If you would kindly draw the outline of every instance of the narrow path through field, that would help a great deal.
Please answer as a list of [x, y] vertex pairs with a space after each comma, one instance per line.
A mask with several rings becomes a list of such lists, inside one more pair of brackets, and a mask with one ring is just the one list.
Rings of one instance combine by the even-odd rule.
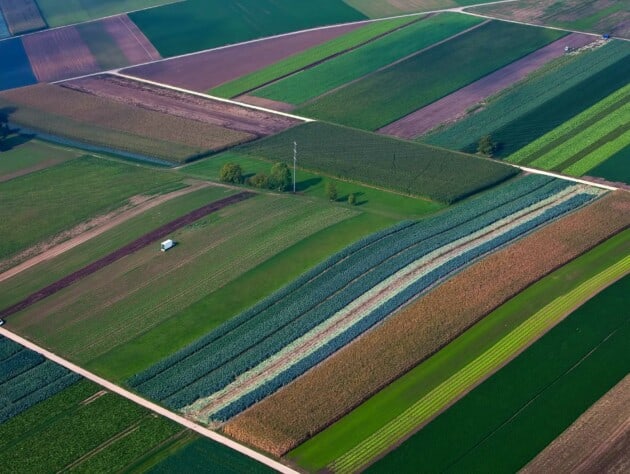
[[285, 474], [298, 474], [296, 471], [270, 458], [232, 440], [199, 425], [160, 406], [145, 399], [96, 375], [17, 335], [0, 326], [0, 335], [12, 340], [79, 375], [101, 386], [111, 392], [119, 395], [157, 414], [165, 417], [199, 434], [234, 450], [246, 456]]
[[143, 202], [139, 205], [126, 210], [96, 226], [64, 242], [54, 246], [16, 266], [0, 274], [0, 282], [8, 279], [42, 262], [58, 256], [91, 239], [148, 210], [173, 199], [211, 185], [211, 183], [199, 181], [186, 188], [166, 194], [160, 195]]

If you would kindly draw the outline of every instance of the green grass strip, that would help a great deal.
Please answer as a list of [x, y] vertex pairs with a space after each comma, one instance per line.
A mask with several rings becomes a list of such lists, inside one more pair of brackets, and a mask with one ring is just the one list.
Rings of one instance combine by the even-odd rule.
[[558, 166], [567, 161], [603, 137], [614, 131], [619, 127], [627, 123], [630, 115], [630, 101], [615, 111], [569, 139], [548, 153], [531, 163], [532, 166], [544, 169], [550, 169]]
[[446, 13], [417, 22], [407, 27], [400, 29], [366, 45], [331, 59], [323, 63], [293, 75], [257, 91], [253, 95], [274, 100], [295, 104], [302, 104], [327, 92], [389, 65], [438, 42], [446, 39], [481, 22], [480, 18]]
[[599, 115], [628, 101], [630, 97], [630, 84], [628, 84], [573, 118], [526, 146], [522, 148], [508, 157], [507, 161], [519, 164], [535, 162], [536, 158], [540, 156], [544, 157], [546, 149], [553, 144], [559, 144], [570, 138], [572, 134], [579, 130], [594, 117], [598, 117]]
[[361, 45], [393, 30], [417, 20], [417, 17], [411, 18], [408, 17], [370, 23], [358, 29], [326, 42], [290, 56], [269, 66], [220, 85], [210, 90], [209, 94], [221, 97], [231, 98], [245, 93], [304, 68], [312, 64]]
[[612, 141], [607, 143], [603, 146], [592, 152], [576, 163], [563, 170], [564, 173], [573, 176], [581, 176], [602, 163], [607, 159], [629, 146], [630, 146], [630, 130], [627, 131]]
[[460, 395], [473, 387], [484, 378], [495, 372], [498, 368], [538, 338], [548, 329], [559, 322], [578, 305], [614, 281], [630, 272], [630, 256], [626, 256], [616, 263], [547, 305], [533, 315], [527, 320], [454, 375], [438, 386], [396, 418], [330, 464], [329, 468], [339, 474], [353, 472], [386, 450], [392, 445], [415, 430], [417, 426], [428, 421], [444, 408], [455, 401]]

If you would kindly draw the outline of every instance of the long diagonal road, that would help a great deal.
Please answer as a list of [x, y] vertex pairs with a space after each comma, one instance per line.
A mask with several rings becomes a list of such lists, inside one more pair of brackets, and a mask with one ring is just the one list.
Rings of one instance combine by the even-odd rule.
[[60, 365], [103, 387], [104, 389], [117, 394], [157, 414], [165, 417], [203, 436], [228, 447], [246, 456], [270, 467], [281, 473], [294, 474], [299, 473], [279, 462], [191, 421], [141, 397], [82, 368], [27, 340], [4, 328], [0, 328], [0, 334]]

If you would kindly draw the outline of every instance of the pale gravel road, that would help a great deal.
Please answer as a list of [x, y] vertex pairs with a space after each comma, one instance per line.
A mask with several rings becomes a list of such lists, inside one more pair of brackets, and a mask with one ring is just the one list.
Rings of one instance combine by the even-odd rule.
[[232, 440], [193, 422], [110, 382], [62, 358], [11, 332], [4, 327], [0, 327], [0, 334], [29, 349], [99, 385], [110, 392], [115, 393], [157, 414], [165, 417], [203, 436], [230, 448], [279, 472], [289, 474], [298, 474], [298, 472], [270, 458]]

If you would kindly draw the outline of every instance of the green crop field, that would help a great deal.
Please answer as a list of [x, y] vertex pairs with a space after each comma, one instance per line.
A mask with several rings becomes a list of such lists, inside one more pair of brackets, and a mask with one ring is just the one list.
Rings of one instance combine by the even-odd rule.
[[610, 181], [617, 182], [630, 183], [630, 168], [628, 164], [630, 161], [630, 147], [627, 147], [609, 158], [601, 164], [587, 172], [589, 176], [601, 177]]
[[[444, 206], [435, 202], [416, 198], [354, 183], [330, 178], [298, 168], [296, 175], [296, 191], [303, 195], [326, 199], [325, 183], [331, 181], [335, 183], [338, 193], [338, 202], [347, 202], [349, 194], [353, 194], [357, 197], [356, 205], [358, 209], [376, 213], [395, 218], [417, 218], [437, 211]], [[221, 167], [227, 162], [238, 163], [242, 167], [247, 177], [260, 173], [269, 174], [272, 162], [231, 152], [227, 152], [220, 155], [191, 164], [181, 170], [186, 175], [218, 181]]]
[[3, 466], [11, 466], [11, 472], [17, 473], [48, 472], [69, 468], [79, 472], [102, 472], [123, 469], [148, 453], [165, 441], [183, 431], [182, 427], [164, 418], [157, 417], [138, 405], [111, 393], [99, 393], [100, 388], [91, 382], [81, 381], [0, 426], [0, 460]]
[[0, 201], [4, 204], [0, 210], [0, 219], [3, 238], [0, 247], [0, 259], [4, 259], [47, 239], [91, 217], [111, 211], [125, 204], [129, 198], [136, 195], [161, 193], [181, 186], [181, 178], [175, 174], [157, 171], [108, 160], [86, 156], [57, 165], [50, 168], [0, 183]]
[[253, 95], [274, 100], [295, 104], [301, 104], [386, 66], [482, 22], [480, 18], [450, 13], [446, 13], [419, 21], [354, 50], [338, 56], [306, 70], [297, 73], [254, 92]]
[[473, 5], [486, 2], [486, 0], [389, 0], [343, 0], [348, 4], [372, 18], [398, 15], [407, 13], [427, 11]]
[[166, 459], [148, 471], [152, 474], [169, 474], [181, 472], [213, 472], [229, 474], [239, 474], [244, 473], [263, 474], [276, 472], [270, 468], [240, 454], [229, 448], [205, 439], [198, 439], [174, 453]]
[[[596, 288], [602, 283], [592, 279], [620, 261], [618, 257], [630, 251], [630, 231], [624, 231], [536, 283], [491, 313], [465, 333], [426, 361], [381, 391], [333, 425], [292, 451], [289, 456], [303, 467], [310, 470], [319, 470], [339, 459], [349, 457], [352, 452], [356, 453], [353, 466], [358, 467], [419, 424], [433, 416], [443, 407], [444, 400], [454, 397], [468, 386], [458, 386], [455, 391], [439, 393], [436, 389], [462, 372], [467, 365], [484, 354], [513, 332], [534, 314], [575, 288], [592, 281], [596, 284], [588, 289]], [[588, 292], [568, 301], [568, 308], [583, 300]], [[363, 447], [371, 440], [374, 444], [375, 452]], [[440, 403], [434, 396], [447, 397]], [[561, 315], [556, 313], [552, 318]]]
[[[149, 246], [104, 268], [41, 302], [11, 317], [11, 324], [14, 329], [80, 362], [87, 362], [120, 346], [170, 318], [179, 319], [181, 314], [191, 310], [191, 305], [200, 301], [240, 275], [262, 263], [277, 253], [322, 229], [355, 215], [357, 211], [335, 206], [322, 206], [320, 202], [284, 196], [264, 195], [225, 208], [173, 233], [171, 237], [177, 242], [177, 246], [166, 254], [159, 251], [158, 246]], [[219, 324], [223, 321], [215, 318], [214, 311], [197, 311], [196, 316], [208, 319], [207, 323]], [[86, 344], [85, 334], [91, 334], [90, 342]]]
[[[364, 213], [326, 228], [308, 237], [234, 279], [213, 293], [192, 304], [176, 316], [165, 321], [158, 326], [124, 345], [117, 348], [86, 364], [90, 369], [111, 379], [122, 381], [154, 364], [217, 327], [220, 323], [233, 317], [294, 279], [329, 256], [364, 236], [391, 225], [394, 221], [389, 218], [369, 213]], [[209, 314], [213, 317], [201, 318], [200, 316]]]
[[242, 1], [228, 0], [189, 0], [158, 8], [130, 14], [129, 17], [136, 23], [157, 49], [163, 57], [173, 56], [273, 35], [320, 26], [362, 20], [365, 16], [339, 0], [323, 0], [316, 2], [305, 0], [246, 0]]
[[515, 472], [530, 460], [574, 421], [580, 415], [626, 375], [630, 369], [627, 353], [627, 339], [630, 335], [630, 321], [626, 309], [626, 296], [630, 288], [630, 277], [625, 277], [587, 302], [512, 362], [493, 376], [371, 468], [368, 472], [412, 472], [412, 466], [422, 465], [427, 472], [476, 472], [489, 469], [493, 472]]
[[57, 146], [26, 136], [20, 135], [12, 135], [2, 142], [0, 146], [1, 159], [0, 160], [0, 182], [15, 178], [19, 176], [50, 167], [65, 161], [77, 158], [83, 155], [81, 151], [65, 147]]
[[87, 21], [126, 12], [172, 3], [174, 0], [64, 0], [62, 3], [57, 0], [37, 0], [41, 12], [50, 27], [55, 27]]
[[296, 113], [364, 129], [374, 130], [390, 123], [502, 67], [563, 36], [562, 32], [493, 21], [482, 25], [469, 32], [438, 45], [397, 64], [333, 92], [303, 107], [298, 108]]
[[593, 168], [604, 162], [610, 157], [626, 149], [630, 146], [630, 125], [627, 120], [627, 115], [623, 122], [618, 122], [619, 128], [613, 131], [600, 140], [596, 145], [601, 145], [572, 164], [563, 170], [564, 173], [573, 176], [581, 176], [587, 173]]
[[294, 141], [298, 142], [298, 163], [306, 170], [324, 173], [331, 177], [360, 182], [416, 196], [422, 196], [439, 202], [450, 203], [490, 187], [515, 175], [516, 170], [491, 161], [463, 155], [432, 147], [419, 147], [413, 143], [329, 124], [314, 122], [299, 126], [282, 133], [236, 149], [237, 153], [269, 160], [291, 162]]
[[453, 149], [475, 151], [480, 137], [489, 134], [498, 145], [497, 156], [507, 157], [594, 105], [625, 85], [630, 71], [630, 45], [621, 41], [614, 41], [594, 50], [560, 58], [518, 84], [490, 99], [482, 110], [468, 116], [452, 126], [423, 138], [424, 142]]
[[310, 65], [350, 49], [354, 48], [390, 31], [417, 20], [416, 18], [399, 18], [369, 23], [353, 31], [314, 47], [293, 55], [269, 66], [216, 87], [208, 92], [212, 95], [229, 98], [237, 96], [280, 78], [300, 70]]

